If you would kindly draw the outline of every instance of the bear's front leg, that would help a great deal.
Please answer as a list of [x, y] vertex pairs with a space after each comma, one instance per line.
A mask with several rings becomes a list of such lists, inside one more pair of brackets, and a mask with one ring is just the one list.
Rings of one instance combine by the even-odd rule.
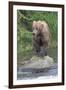
[[45, 57], [43, 56], [47, 56], [47, 49], [46, 49], [43, 47], [41, 47], [40, 50], [40, 56]]

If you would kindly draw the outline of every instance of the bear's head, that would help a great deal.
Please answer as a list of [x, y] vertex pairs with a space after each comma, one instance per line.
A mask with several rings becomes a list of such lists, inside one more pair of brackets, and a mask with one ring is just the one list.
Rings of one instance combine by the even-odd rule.
[[41, 35], [42, 37], [42, 35], [43, 23], [42, 25], [41, 21], [33, 21], [32, 27], [33, 31], [33, 34], [34, 38], [39, 38]]

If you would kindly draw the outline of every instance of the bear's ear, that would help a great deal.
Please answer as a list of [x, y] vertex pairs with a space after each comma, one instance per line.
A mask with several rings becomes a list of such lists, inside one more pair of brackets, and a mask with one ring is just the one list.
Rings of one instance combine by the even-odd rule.
[[35, 29], [36, 27], [36, 23], [38, 22], [34, 21], [33, 21], [32, 25], [32, 29]]
[[33, 23], [36, 23], [36, 21], [33, 21]]

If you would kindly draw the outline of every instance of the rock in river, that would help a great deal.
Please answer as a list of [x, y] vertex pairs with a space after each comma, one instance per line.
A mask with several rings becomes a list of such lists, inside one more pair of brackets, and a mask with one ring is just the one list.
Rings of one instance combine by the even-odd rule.
[[30, 62], [28, 62], [24, 65], [21, 67], [26, 68], [39, 68], [37, 69], [42, 68], [50, 67], [54, 62], [53, 58], [52, 58], [48, 56], [41, 57], [35, 56], [33, 56], [30, 60]]
[[53, 58], [49, 57], [50, 56], [40, 57], [34, 56], [29, 60], [31, 61], [29, 61], [23, 65], [17, 68], [17, 79], [23, 79], [30, 78], [34, 78], [42, 76], [49, 76], [53, 75], [53, 76], [57, 75], [57, 63], [54, 63], [54, 62]]

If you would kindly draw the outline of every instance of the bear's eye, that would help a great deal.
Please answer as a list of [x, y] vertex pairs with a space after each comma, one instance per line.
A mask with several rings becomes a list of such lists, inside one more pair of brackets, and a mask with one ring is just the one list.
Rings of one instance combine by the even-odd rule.
[[38, 30], [37, 26], [36, 29], [37, 30]]

